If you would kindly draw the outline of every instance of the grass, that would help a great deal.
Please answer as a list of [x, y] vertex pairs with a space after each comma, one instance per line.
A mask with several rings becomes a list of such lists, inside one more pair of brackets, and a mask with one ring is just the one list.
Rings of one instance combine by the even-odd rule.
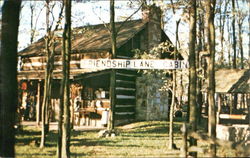
[[[165, 121], [152, 121], [148, 122], [140, 122], [134, 123], [117, 128], [119, 135], [113, 138], [98, 138], [98, 131], [71, 131], [71, 145], [70, 149], [71, 153], [71, 157], [179, 157], [180, 150], [170, 150], [167, 148], [168, 138], [168, 123]], [[19, 132], [16, 137], [17, 138], [16, 145], [16, 157], [19, 158], [49, 158], [56, 157], [56, 148], [57, 136], [56, 131], [51, 131], [47, 138], [47, 145], [44, 149], [40, 149], [35, 141], [40, 139], [40, 132], [38, 128], [34, 127], [24, 127], [23, 131]], [[174, 141], [179, 149], [181, 146], [181, 133], [180, 131], [181, 123], [177, 121], [174, 125], [175, 136]], [[203, 146], [203, 148], [207, 148], [207, 144], [198, 143], [200, 147]], [[205, 153], [199, 153], [198, 157], [203, 157]]]

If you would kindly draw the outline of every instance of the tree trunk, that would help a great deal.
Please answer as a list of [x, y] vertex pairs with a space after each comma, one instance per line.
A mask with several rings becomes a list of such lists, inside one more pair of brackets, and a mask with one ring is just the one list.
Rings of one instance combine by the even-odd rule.
[[233, 58], [233, 68], [236, 68], [237, 66], [237, 54], [236, 47], [237, 41], [235, 31], [235, 11], [236, 13], [235, 8], [235, 0], [232, 0], [232, 19], [233, 17], [232, 21], [232, 25], [233, 37], [233, 53], [234, 51], [233, 55], [234, 53]]
[[224, 11], [222, 13], [221, 11], [223, 7], [222, 8], [223, 1], [221, 1], [220, 4], [220, 17], [219, 21], [220, 25], [219, 26], [220, 30], [219, 28], [220, 32], [220, 40], [221, 48], [220, 59], [219, 63], [223, 65], [224, 65], [224, 29], [226, 16], [225, 15], [227, 11], [228, 1], [225, 1], [224, 7]]
[[240, 62], [241, 60], [240, 65], [241, 69], [244, 69], [244, 53], [243, 48], [242, 33], [242, 27], [245, 16], [241, 13], [239, 6], [238, 1], [236, 1], [238, 13], [237, 12], [238, 18], [237, 17], [238, 21], [237, 19], [238, 26], [238, 30], [239, 44], [240, 58]]
[[176, 70], [173, 70], [173, 80], [172, 95], [171, 103], [170, 107], [169, 118], [169, 143], [168, 148], [170, 149], [174, 149], [174, 143], [173, 128], [173, 123], [174, 125], [173, 119], [175, 102], [176, 86]]
[[66, 18], [64, 27], [63, 38], [63, 49], [62, 53], [63, 71], [63, 77], [61, 87], [62, 97], [60, 103], [60, 116], [59, 125], [62, 127], [59, 127], [59, 140], [58, 149], [58, 157], [61, 158], [69, 158], [70, 156], [70, 129], [71, 131], [70, 124], [70, 83], [69, 79], [70, 71], [70, 64], [71, 44], [71, 0], [64, 0], [65, 10], [65, 18]]
[[[189, 66], [190, 64], [189, 71], [189, 104], [190, 110], [189, 121], [191, 126], [191, 130], [195, 132], [197, 128], [197, 116], [196, 89], [197, 74], [196, 73], [196, 54], [195, 50], [196, 46], [196, 0], [192, 0], [191, 2], [190, 0], [190, 11], [189, 16], [190, 14], [189, 25], [190, 28], [189, 33]], [[191, 142], [190, 145], [196, 146], [197, 144], [197, 142], [193, 137], [190, 142]], [[197, 153], [195, 152], [191, 154], [193, 155], [191, 156], [197, 157]]]
[[[169, 144], [168, 148], [170, 149], [174, 149], [175, 145], [174, 141], [173, 128], [174, 120], [173, 122], [174, 112], [174, 108], [176, 105], [176, 99], [175, 101], [176, 95], [176, 90], [177, 88], [176, 83], [176, 79], [177, 73], [176, 75], [176, 70], [173, 70], [173, 78], [172, 85], [173, 83], [172, 92], [172, 96], [170, 108], [169, 119]], [[175, 42], [176, 46], [174, 52], [174, 60], [176, 60], [176, 57], [178, 52], [177, 48], [178, 42], [178, 32], [180, 20], [176, 21], [176, 44]]]
[[[232, 19], [233, 17], [232, 21], [233, 41], [233, 53], [234, 51], [233, 55], [234, 53], [233, 60], [233, 68], [236, 69], [237, 67], [237, 49], [236, 51], [237, 40], [235, 30], [236, 29], [235, 26], [235, 16], [236, 12], [235, 7], [235, 0], [232, 0]], [[234, 94], [233, 99], [233, 109], [236, 109], [237, 107], [237, 94]]]
[[41, 96], [40, 92], [41, 94], [41, 84], [40, 79], [37, 83], [37, 93], [36, 108], [36, 122], [38, 127], [40, 124], [40, 105], [41, 101], [40, 100]]
[[[198, 70], [203, 70], [201, 71], [195, 72], [198, 73], [200, 76], [205, 74], [203, 74], [204, 71], [202, 67], [201, 55], [200, 54], [201, 51], [205, 51], [204, 42], [203, 43], [204, 33], [203, 35], [204, 29], [204, 22], [203, 13], [198, 13], [198, 24], [199, 28], [198, 35], [198, 52], [196, 58], [196, 65]], [[201, 112], [202, 110], [203, 98], [201, 90], [202, 88], [202, 77], [197, 77], [197, 102], [198, 106], [197, 111], [197, 124], [200, 124], [202, 119]], [[203, 8], [204, 7], [201, 2], [202, 1], [198, 1], [198, 6], [199, 8]]]
[[[231, 36], [232, 35], [228, 34], [228, 39], [227, 37], [228, 45], [228, 65], [231, 69], [231, 64], [232, 66], [231, 61], [231, 57], [232, 59], [231, 54]], [[228, 32], [232, 31], [230, 29], [230, 23], [228, 19], [227, 22], [227, 32]]]
[[[209, 107], [208, 126], [209, 136], [213, 139], [217, 138], [216, 137], [216, 117], [215, 112], [216, 114], [215, 107], [215, 68], [214, 70], [215, 62], [215, 34], [214, 19], [216, 0], [208, 0], [206, 4], [207, 20], [207, 31], [208, 51], [210, 55], [210, 58], [208, 68], [208, 99]], [[215, 157], [216, 155], [216, 146], [213, 144], [211, 144], [210, 147], [210, 156]]]
[[33, 21], [34, 13], [35, 5], [31, 3], [33, 2], [30, 1], [30, 12], [31, 10], [30, 16], [31, 20], [30, 18], [30, 28], [31, 26], [30, 30], [31, 28], [30, 37], [30, 44], [32, 44], [34, 39], [35, 30], [33, 28]]
[[[114, 128], [115, 119], [114, 121], [115, 108], [116, 94], [115, 89], [116, 75], [116, 71], [113, 69], [111, 73], [110, 82], [110, 93], [111, 107], [109, 113], [109, 118], [108, 125], [107, 127], [109, 131], [112, 131]], [[110, 0], [110, 20], [111, 36], [112, 54], [112, 58], [116, 58], [116, 36], [115, 19], [115, 13], [114, 4], [115, 6], [114, 0]]]
[[4, 1], [2, 8], [2, 14], [1, 37], [1, 42], [0, 65], [0, 123], [0, 157], [15, 157], [15, 148], [14, 150], [15, 142], [15, 132], [14, 128], [15, 122], [15, 116], [17, 109], [18, 100], [17, 91], [17, 54], [18, 36], [19, 16], [21, 1], [17, 0], [10, 0], [8, 1]]
[[[250, 70], [250, 31], [248, 31], [248, 64]], [[250, 16], [248, 16], [248, 27], [250, 30]], [[248, 10], [250, 13], [250, 1], [248, 1]], [[250, 117], [249, 118], [250, 120]]]
[[45, 42], [46, 60], [47, 61], [45, 73], [44, 90], [42, 108], [42, 126], [41, 137], [40, 148], [42, 148], [45, 146], [46, 138], [46, 134], [48, 133], [49, 129], [48, 113], [48, 109], [50, 102], [51, 95], [52, 75], [53, 70], [54, 58], [53, 51], [52, 54], [50, 49], [51, 35], [51, 31], [49, 25], [49, 17], [50, 11], [49, 4], [49, 0], [47, 0], [46, 3], [46, 20], [47, 34], [45, 38]]

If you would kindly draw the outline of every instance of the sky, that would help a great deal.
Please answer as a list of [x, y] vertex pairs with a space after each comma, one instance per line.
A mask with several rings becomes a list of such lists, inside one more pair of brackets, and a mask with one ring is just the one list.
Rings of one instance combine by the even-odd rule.
[[[79, 2], [73, 1], [72, 6], [72, 27], [84, 26], [85, 25], [91, 25], [104, 23], [109, 23], [109, 1], [93, 1]], [[31, 13], [30, 8], [30, 1], [23, 2], [23, 7], [21, 11], [19, 31], [19, 50], [20, 50], [26, 47], [30, 44], [30, 24], [31, 16], [30, 18]], [[34, 23], [37, 21], [37, 26], [36, 30], [39, 30], [36, 32], [35, 41], [45, 35], [45, 16], [46, 10], [44, 6], [43, 2], [36, 2], [35, 4], [36, 6], [35, 15], [33, 19]], [[132, 14], [136, 9], [137, 11], [138, 6], [129, 9], [129, 1], [117, 1], [116, 4], [116, 21], [124, 20], [124, 18]], [[55, 17], [55, 21], [57, 21], [60, 10], [60, 3], [57, 2], [58, 5], [54, 6], [53, 13]], [[133, 19], [137, 19], [141, 17], [141, 13], [140, 11], [132, 17]]]

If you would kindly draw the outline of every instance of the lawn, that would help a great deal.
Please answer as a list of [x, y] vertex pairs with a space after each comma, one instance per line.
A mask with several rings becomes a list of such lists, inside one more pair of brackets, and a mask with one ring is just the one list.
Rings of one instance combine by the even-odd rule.
[[[168, 136], [168, 122], [164, 121], [152, 121], [148, 122], [138, 122], [123, 126], [117, 128], [119, 135], [113, 138], [98, 138], [98, 131], [71, 131], [71, 157], [179, 157], [180, 150], [170, 150], [167, 148]], [[38, 128], [34, 127], [29, 127], [25, 126], [23, 131], [17, 133], [16, 150], [16, 158], [28, 158], [32, 157], [39, 158], [49, 158], [56, 157], [56, 146], [57, 136], [56, 131], [51, 131], [48, 137], [47, 142], [47, 146], [43, 149], [39, 148], [36, 142], [40, 137], [40, 132]], [[175, 136], [174, 140], [178, 148], [182, 147], [181, 146], [181, 134], [180, 130], [181, 124], [182, 123], [178, 122], [174, 125]], [[207, 144], [198, 143], [199, 145], [207, 149]], [[198, 157], [202, 156], [203, 157], [205, 153], [199, 153]]]

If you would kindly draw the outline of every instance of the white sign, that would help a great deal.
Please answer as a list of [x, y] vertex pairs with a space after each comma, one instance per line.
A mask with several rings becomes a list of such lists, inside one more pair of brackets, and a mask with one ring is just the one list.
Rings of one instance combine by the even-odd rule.
[[155, 60], [145, 59], [147, 60], [141, 59], [129, 59], [131, 60], [125, 59], [82, 59], [80, 65], [81, 68], [86, 69], [183, 69], [188, 68], [188, 62], [183, 60]]

